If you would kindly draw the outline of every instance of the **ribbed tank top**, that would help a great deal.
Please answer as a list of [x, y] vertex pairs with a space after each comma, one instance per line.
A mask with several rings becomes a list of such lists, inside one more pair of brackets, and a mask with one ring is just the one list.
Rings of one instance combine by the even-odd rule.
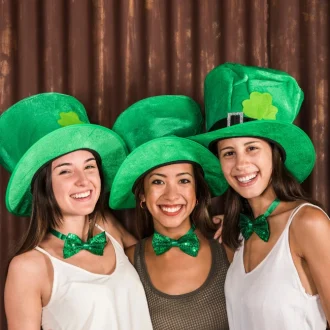
[[234, 259], [228, 271], [226, 279], [225, 288], [229, 324], [231, 330], [322, 330], [326, 329], [326, 318], [321, 306], [320, 300], [318, 295], [312, 296], [307, 293], [302, 285], [291, 255], [289, 243], [289, 228], [297, 212], [303, 207], [307, 205], [318, 208], [314, 205], [306, 203], [295, 208], [291, 214], [284, 230], [273, 248], [261, 263], [249, 273], [245, 273], [243, 260], [244, 246], [244, 242], [234, 255]]
[[[114, 247], [116, 259], [116, 264], [114, 272], [109, 275], [104, 275], [92, 273], [54, 257], [40, 247], [36, 247], [37, 250], [45, 254], [50, 258], [54, 272], [53, 286], [50, 301], [42, 310], [42, 324], [43, 330], [141, 330], [152, 329], [146, 298], [141, 282], [137, 273], [127, 258], [121, 245], [108, 233], [106, 233]], [[97, 227], [103, 231], [101, 227]]]
[[139, 274], [146, 293], [149, 309], [154, 330], [229, 330], [226, 311], [224, 291], [224, 282], [229, 264], [223, 247], [216, 241], [210, 239], [210, 244], [212, 256], [212, 263], [210, 271], [206, 280], [201, 287], [189, 293], [178, 295], [169, 295], [159, 291], [152, 284], [146, 268], [145, 257], [145, 239], [136, 244], [135, 255], [135, 266]]

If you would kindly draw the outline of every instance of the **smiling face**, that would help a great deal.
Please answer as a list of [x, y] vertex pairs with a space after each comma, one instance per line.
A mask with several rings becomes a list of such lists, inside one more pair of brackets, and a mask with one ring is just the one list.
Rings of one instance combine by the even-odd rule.
[[230, 186], [239, 194], [244, 198], [249, 199], [260, 196], [266, 189], [269, 185], [271, 178], [273, 166], [272, 163], [272, 150], [270, 144], [264, 140], [252, 137], [243, 137], [239, 138], [232, 138], [221, 140], [217, 143], [218, 153], [223, 173]]
[[195, 181], [193, 166], [188, 163], [180, 163], [178, 164], [173, 164], [157, 168], [146, 175], [144, 179], [144, 193], [140, 197], [143, 202], [145, 202], [147, 207], [153, 218], [154, 226], [155, 230], [161, 233], [168, 230], [177, 229], [184, 234], [190, 227], [190, 216], [196, 204]]
[[68, 216], [84, 216], [92, 213], [100, 195], [101, 185], [101, 181], [96, 161], [94, 156], [91, 152], [84, 150], [79, 150], [65, 155], [56, 159], [52, 162], [51, 169], [52, 186], [55, 198], [61, 211], [63, 217]]

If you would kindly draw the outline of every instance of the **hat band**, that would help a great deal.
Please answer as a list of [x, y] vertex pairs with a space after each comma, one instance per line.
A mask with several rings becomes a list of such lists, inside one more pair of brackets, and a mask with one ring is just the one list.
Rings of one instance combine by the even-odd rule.
[[234, 112], [232, 113], [228, 113], [227, 118], [224, 118], [216, 122], [209, 130], [209, 132], [239, 124], [240, 124], [251, 121], [255, 121], [257, 119], [246, 117], [244, 117], [243, 112]]

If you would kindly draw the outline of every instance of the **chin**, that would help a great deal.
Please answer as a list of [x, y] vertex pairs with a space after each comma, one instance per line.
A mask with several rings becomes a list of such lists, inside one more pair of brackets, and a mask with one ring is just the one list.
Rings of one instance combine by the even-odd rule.
[[183, 222], [183, 221], [178, 222], [174, 221], [175, 222], [171, 221], [158, 221], [158, 222], [161, 226], [165, 228], [174, 229], [180, 226]]
[[186, 218], [183, 218], [179, 219], [165, 219], [157, 220], [158, 223], [163, 227], [168, 229], [172, 229], [181, 228], [185, 223]]
[[91, 214], [92, 214], [95, 208], [80, 208], [78, 212], [78, 210], [73, 210], [70, 212], [64, 212], [63, 215], [66, 214], [70, 216], [87, 216]]
[[255, 188], [250, 190], [246, 190], [240, 189], [235, 190], [240, 196], [246, 199], [250, 199], [258, 197], [260, 197], [265, 190], [267, 188], [255, 190]]

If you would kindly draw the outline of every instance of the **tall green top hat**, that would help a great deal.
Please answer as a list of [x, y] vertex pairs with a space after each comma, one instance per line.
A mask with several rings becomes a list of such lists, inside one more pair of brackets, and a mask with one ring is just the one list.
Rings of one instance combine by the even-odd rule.
[[218, 159], [206, 148], [193, 141], [184, 138], [201, 132], [203, 121], [199, 107], [191, 98], [184, 96], [174, 96], [167, 95], [147, 98], [134, 104], [124, 111], [117, 119], [113, 128], [125, 141], [131, 152], [119, 169], [114, 180], [109, 203], [113, 209], [131, 208], [135, 206], [135, 198], [132, 190], [137, 180], [147, 172], [160, 166], [177, 162], [188, 162], [198, 164], [202, 167], [205, 178], [209, 185], [211, 192], [214, 196], [222, 194], [227, 188], [227, 184], [223, 179]]
[[286, 168], [292, 173], [299, 182], [305, 180], [312, 170], [315, 162], [315, 152], [312, 142], [305, 132], [292, 123], [298, 114], [303, 100], [303, 93], [294, 78], [285, 72], [266, 68], [245, 66], [232, 63], [225, 63], [212, 70], [205, 79], [205, 104], [207, 133], [190, 137], [211, 149], [215, 148], [215, 143], [219, 140], [228, 138], [248, 136], [262, 138], [274, 142], [279, 146], [283, 153]]
[[6, 206], [9, 211], [20, 216], [28, 216], [31, 211], [31, 185], [34, 175], [43, 165], [64, 154], [80, 149], [88, 149], [96, 151], [100, 156], [106, 184], [106, 190], [110, 188], [115, 174], [127, 153], [126, 147], [123, 141], [115, 132], [101, 126], [90, 124], [84, 106], [76, 99], [68, 95], [53, 93], [43, 93], [26, 98], [15, 104], [2, 114], [0, 118], [0, 163], [12, 174], [6, 192]]

